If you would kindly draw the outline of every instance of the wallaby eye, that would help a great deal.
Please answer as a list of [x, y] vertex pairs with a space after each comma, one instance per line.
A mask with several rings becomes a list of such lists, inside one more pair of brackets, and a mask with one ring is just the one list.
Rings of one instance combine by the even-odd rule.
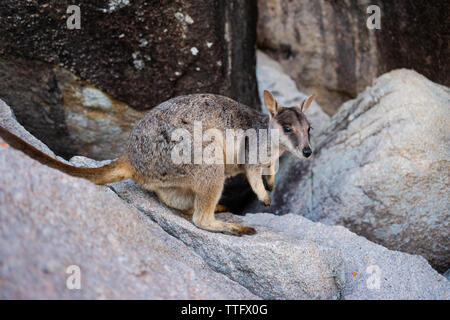
[[284, 125], [283, 128], [284, 132], [291, 132], [292, 130], [290, 126], [286, 125]]

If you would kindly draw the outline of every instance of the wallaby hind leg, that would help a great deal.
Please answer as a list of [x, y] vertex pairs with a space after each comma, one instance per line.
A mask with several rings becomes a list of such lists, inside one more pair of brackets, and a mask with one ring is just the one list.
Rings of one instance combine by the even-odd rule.
[[214, 215], [214, 211], [223, 189], [223, 182], [222, 184], [212, 185], [206, 187], [204, 186], [199, 191], [195, 191], [193, 222], [199, 228], [210, 231], [226, 233], [240, 236], [245, 234], [250, 235], [257, 233], [254, 228], [249, 227], [217, 220]]
[[[159, 199], [164, 202], [167, 206], [181, 211], [187, 215], [192, 215], [194, 211], [194, 198], [195, 194], [191, 190], [174, 187], [161, 187], [154, 190], [157, 195]], [[225, 212], [229, 210], [225, 205], [217, 204], [215, 208], [215, 212]]]
[[[225, 212], [229, 211], [229, 208], [227, 206], [219, 204], [217, 204], [215, 208], [215, 212]], [[183, 213], [187, 215], [192, 215], [194, 211], [194, 207], [193, 206], [186, 210], [182, 210]]]
[[164, 202], [167, 206], [181, 211], [186, 214], [192, 214], [192, 209], [194, 205], [194, 194], [191, 190], [187, 189], [180, 188], [174, 187], [163, 187], [155, 189], [155, 193], [157, 194], [159, 199]]

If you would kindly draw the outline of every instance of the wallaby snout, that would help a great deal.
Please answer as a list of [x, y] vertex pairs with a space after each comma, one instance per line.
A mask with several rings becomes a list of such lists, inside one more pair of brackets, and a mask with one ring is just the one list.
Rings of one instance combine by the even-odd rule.
[[310, 147], [306, 147], [304, 148], [303, 148], [302, 152], [304, 157], [308, 158], [310, 155], [311, 157], [312, 151]]

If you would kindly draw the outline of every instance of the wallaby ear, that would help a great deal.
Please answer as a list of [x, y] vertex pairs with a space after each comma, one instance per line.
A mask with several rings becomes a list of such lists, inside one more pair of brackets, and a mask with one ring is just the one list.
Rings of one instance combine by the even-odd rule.
[[305, 112], [308, 109], [315, 97], [315, 95], [312, 95], [310, 96], [303, 101], [299, 107], [301, 111], [301, 112]]
[[272, 118], [273, 117], [277, 115], [279, 107], [277, 102], [276, 100], [269, 91], [265, 90], [264, 91], [264, 100], [266, 108], [269, 112]]

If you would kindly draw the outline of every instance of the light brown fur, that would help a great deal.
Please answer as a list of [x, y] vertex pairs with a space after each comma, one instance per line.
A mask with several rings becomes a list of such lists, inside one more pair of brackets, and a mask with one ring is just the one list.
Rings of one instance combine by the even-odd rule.
[[[68, 165], [52, 158], [0, 127], [0, 134], [10, 145], [42, 163], [71, 175], [84, 178], [98, 184], [103, 184], [133, 178], [141, 187], [155, 192], [165, 204], [186, 214], [192, 214], [192, 221], [197, 227], [214, 232], [222, 232], [235, 235], [252, 234], [256, 232], [252, 227], [244, 226], [218, 220], [214, 216], [214, 211], [222, 211], [226, 209], [218, 204], [226, 178], [243, 172], [259, 200], [266, 205], [270, 205], [270, 197], [264, 186], [262, 178], [262, 168], [269, 168], [270, 174], [266, 180], [269, 190], [274, 189], [275, 173], [274, 164], [279, 155], [270, 155], [270, 163], [242, 164], [235, 163], [229, 164], [221, 163], [207, 164], [184, 163], [176, 164], [170, 156], [175, 143], [171, 138], [175, 129], [184, 128], [192, 134], [194, 121], [202, 121], [203, 130], [214, 128], [224, 133], [226, 129], [281, 129], [281, 133], [287, 125], [292, 129], [280, 135], [281, 153], [287, 150], [298, 156], [305, 153], [305, 147], [310, 149], [309, 138], [309, 125], [303, 113], [310, 105], [312, 97], [304, 101], [302, 105], [289, 108], [280, 107], [271, 94], [265, 90], [265, 103], [270, 115], [265, 115], [223, 96], [208, 94], [198, 94], [178, 97], [167, 101], [152, 109], [135, 127], [130, 136], [126, 150], [118, 160], [100, 168], [79, 168]], [[225, 144], [221, 142], [224, 158], [227, 159], [227, 153], [236, 151], [226, 150]], [[249, 144], [243, 143], [238, 149], [248, 152]], [[203, 141], [203, 148], [208, 144]]]

